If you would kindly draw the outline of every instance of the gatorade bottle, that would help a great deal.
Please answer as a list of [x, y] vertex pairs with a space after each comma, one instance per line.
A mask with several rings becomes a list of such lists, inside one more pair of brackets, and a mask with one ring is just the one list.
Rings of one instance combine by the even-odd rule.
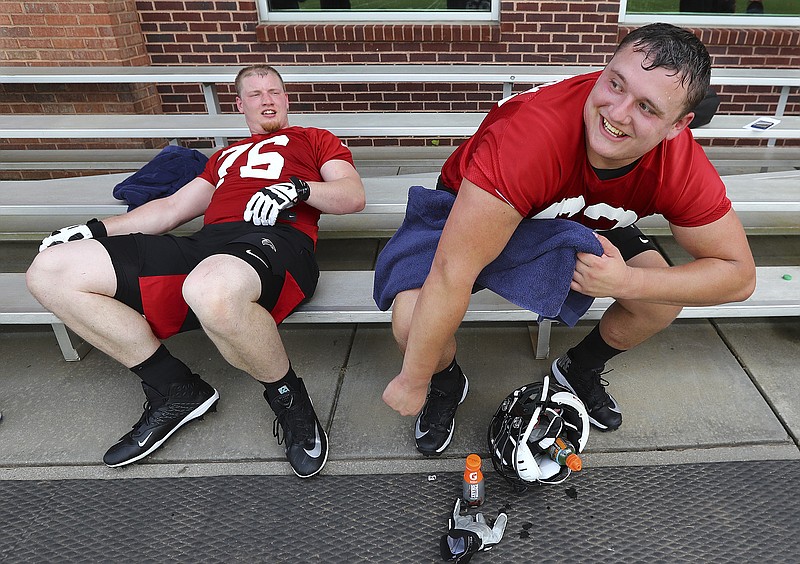
[[556, 462], [563, 466], [566, 466], [574, 471], [580, 471], [582, 468], [582, 461], [575, 451], [575, 447], [568, 441], [559, 437], [555, 441], [548, 450], [549, 456]]
[[463, 499], [469, 507], [475, 507], [479, 506], [483, 503], [485, 495], [484, 477], [481, 471], [481, 458], [476, 454], [469, 454], [466, 459], [466, 467], [463, 478]]

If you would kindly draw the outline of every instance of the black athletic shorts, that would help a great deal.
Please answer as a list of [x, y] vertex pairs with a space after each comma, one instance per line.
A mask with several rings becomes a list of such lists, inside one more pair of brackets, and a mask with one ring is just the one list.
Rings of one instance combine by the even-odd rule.
[[638, 227], [634, 224], [627, 227], [602, 231], [598, 231], [598, 233], [608, 238], [611, 243], [620, 250], [622, 256], [626, 262], [641, 253], [647, 250], [654, 250], [658, 252], [657, 248], [650, 238], [644, 235]]
[[258, 303], [270, 312], [277, 324], [281, 322], [302, 302], [313, 295], [318, 281], [319, 271], [311, 238], [294, 228], [286, 225], [256, 226], [248, 222], [232, 222], [205, 226], [199, 231], [189, 236], [135, 234], [98, 238], [110, 255], [117, 279], [117, 290], [114, 297], [142, 314], [147, 320], [157, 337], [165, 338], [180, 332], [199, 328], [199, 322], [184, 300], [182, 294], [183, 283], [188, 274], [204, 259], [215, 254], [229, 254], [243, 259], [255, 269], [261, 279], [262, 289]]

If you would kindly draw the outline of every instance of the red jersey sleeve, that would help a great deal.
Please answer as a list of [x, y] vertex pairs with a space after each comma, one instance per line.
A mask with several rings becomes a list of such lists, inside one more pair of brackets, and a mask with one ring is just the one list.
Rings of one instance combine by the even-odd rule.
[[672, 224], [684, 227], [694, 227], [708, 224], [721, 218], [732, 208], [724, 183], [715, 169], [706, 156], [701, 146], [694, 141], [691, 131], [687, 129], [676, 138], [663, 144], [664, 160], [662, 186], [658, 193], [657, 210]]

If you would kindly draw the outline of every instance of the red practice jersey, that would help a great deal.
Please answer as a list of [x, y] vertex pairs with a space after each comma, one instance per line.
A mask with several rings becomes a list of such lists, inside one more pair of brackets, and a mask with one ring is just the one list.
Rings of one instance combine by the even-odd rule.
[[568, 218], [594, 229], [608, 229], [627, 226], [648, 215], [661, 214], [672, 224], [687, 227], [705, 225], [722, 217], [731, 207], [723, 182], [687, 128], [674, 139], [662, 142], [641, 158], [634, 168], [619, 178], [601, 181], [588, 162], [585, 144], [583, 106], [600, 73], [595, 72], [539, 87], [500, 101], [487, 115], [477, 132], [456, 150], [443, 166], [442, 179], [447, 187], [458, 190], [463, 178], [507, 202], [526, 218]]
[[[328, 160], [341, 160], [353, 164], [351, 152], [337, 137], [328, 131], [320, 129], [291, 126], [272, 133], [253, 136], [233, 144], [215, 153], [209, 160], [200, 176], [215, 186], [215, 190], [204, 217], [204, 223], [209, 224], [242, 221], [246, 205], [254, 193], [264, 187], [283, 182], [288, 182], [292, 175], [306, 181], [323, 181], [319, 168]], [[277, 220], [293, 226], [310, 236], [316, 242], [320, 211], [302, 201], [290, 209], [297, 215], [293, 222]]]

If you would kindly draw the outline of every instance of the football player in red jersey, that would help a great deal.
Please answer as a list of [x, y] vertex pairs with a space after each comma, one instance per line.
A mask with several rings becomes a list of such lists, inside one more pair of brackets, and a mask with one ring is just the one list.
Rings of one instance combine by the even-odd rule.
[[[104, 462], [113, 468], [140, 460], [162, 445], [179, 427], [216, 409], [219, 393], [167, 350], [160, 339], [201, 326], [228, 362], [264, 384], [264, 395], [276, 415], [275, 433], [296, 475], [306, 478], [320, 472], [328, 457], [327, 436], [316, 415], [303, 382], [293, 371], [276, 326], [315, 290], [319, 273], [314, 254], [320, 213], [345, 214], [360, 211], [365, 205], [364, 189], [348, 149], [330, 131], [289, 125], [289, 99], [278, 71], [264, 64], [243, 68], [236, 78], [237, 104], [252, 135], [213, 154], [200, 175], [169, 197], [153, 200], [125, 214], [59, 230], [46, 238], [26, 276], [31, 293], [83, 338], [139, 375], [147, 400], [141, 419], [104, 455]], [[204, 226], [190, 237], [177, 237], [166, 233], [203, 214]]]
[[[703, 98], [710, 80], [710, 58], [703, 44], [690, 31], [666, 24], [653, 24], [634, 30], [622, 41], [604, 70], [532, 89], [500, 101], [486, 116], [476, 134], [461, 145], [443, 166], [439, 187], [457, 194], [438, 243], [430, 270], [421, 287], [397, 293], [393, 306], [393, 331], [404, 356], [402, 370], [385, 388], [383, 400], [402, 415], [418, 415], [416, 427], [417, 448], [425, 455], [439, 455], [452, 439], [456, 407], [465, 399], [469, 383], [455, 360], [456, 346], [454, 335], [465, 314], [477, 275], [505, 249], [523, 219], [567, 218], [595, 230], [603, 249], [602, 256], [579, 252], [570, 288], [591, 297], [610, 297], [616, 299], [591, 334], [552, 364], [553, 377], [584, 400], [592, 423], [601, 430], [614, 430], [622, 423], [621, 408], [605, 388], [608, 383], [600, 377], [607, 361], [669, 326], [683, 306], [716, 304], [747, 299], [755, 287], [755, 267], [744, 231], [728, 199], [721, 179], [687, 128], [695, 105]], [[676, 240], [695, 260], [672, 268], [634, 224], [638, 218], [660, 213], [667, 219]], [[376, 279], [393, 275], [376, 269]]]

